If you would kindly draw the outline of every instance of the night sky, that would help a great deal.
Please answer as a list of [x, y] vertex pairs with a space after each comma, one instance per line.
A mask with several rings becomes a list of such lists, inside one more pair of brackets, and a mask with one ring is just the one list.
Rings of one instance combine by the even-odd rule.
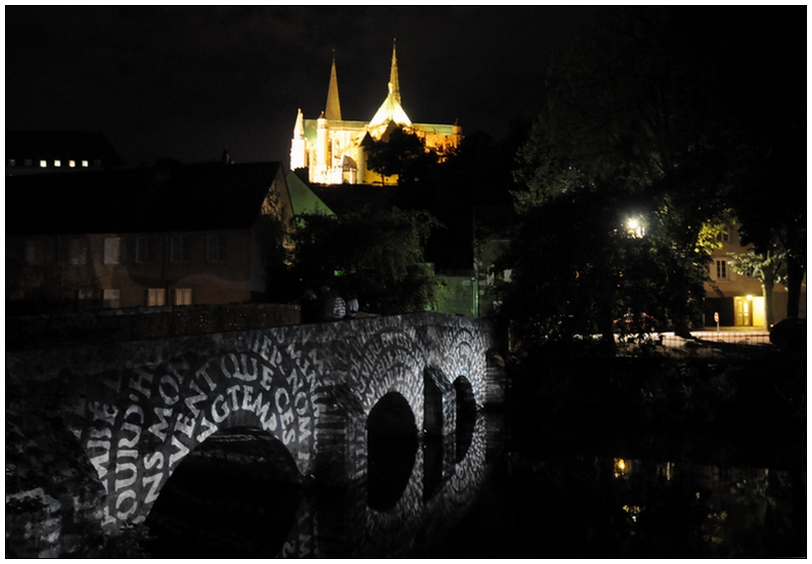
[[546, 61], [592, 25], [593, 9], [585, 7], [327, 7], [322, 6], [210, 8], [192, 7], [60, 7], [6, 6], [6, 129], [103, 131], [128, 165], [150, 164], [160, 157], [170, 157], [186, 163], [216, 160], [226, 147], [236, 162], [281, 161], [288, 167], [290, 139], [298, 107], [308, 118], [316, 118], [325, 105], [332, 53], [335, 49], [343, 119], [369, 121], [386, 96], [392, 44], [396, 37], [403, 107], [413, 122], [452, 123], [458, 119], [466, 134], [481, 129], [498, 139], [506, 135], [511, 119], [536, 116], [540, 107], [541, 88]]

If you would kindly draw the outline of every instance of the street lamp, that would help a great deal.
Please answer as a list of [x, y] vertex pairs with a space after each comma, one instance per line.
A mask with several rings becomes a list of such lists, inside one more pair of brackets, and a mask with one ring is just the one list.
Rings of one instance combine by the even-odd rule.
[[643, 222], [639, 218], [635, 217], [631, 217], [627, 219], [627, 232], [629, 236], [636, 238], [642, 238], [645, 232]]

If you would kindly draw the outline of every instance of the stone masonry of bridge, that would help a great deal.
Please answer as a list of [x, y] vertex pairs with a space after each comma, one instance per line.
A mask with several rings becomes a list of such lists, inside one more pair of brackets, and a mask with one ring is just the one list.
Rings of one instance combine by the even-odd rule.
[[[454, 433], [454, 383], [464, 379], [479, 406], [502, 401], [502, 391], [493, 354], [493, 333], [486, 321], [429, 313], [417, 314], [114, 343], [11, 352], [6, 355], [7, 374], [50, 397], [50, 421], [65, 430], [65, 441], [79, 459], [65, 473], [95, 473], [102, 487], [94, 510], [91, 494], [62, 489], [60, 493], [18, 479], [16, 488], [9, 488], [9, 467], [7, 461], [7, 546], [28, 535], [39, 556], [71, 555], [63, 540], [70, 523], [93, 513], [105, 533], [113, 533], [126, 523], [143, 523], [172, 472], [183, 458], [215, 432], [242, 427], [260, 428], [286, 446], [301, 476], [336, 482], [356, 479], [363, 465], [342, 450], [358, 442], [371, 409], [385, 394], [399, 393], [410, 405], [418, 429], [423, 429], [425, 388], [428, 384], [442, 395], [442, 434]], [[28, 501], [40, 502], [42, 522], [9, 532], [9, 500], [22, 507]]]

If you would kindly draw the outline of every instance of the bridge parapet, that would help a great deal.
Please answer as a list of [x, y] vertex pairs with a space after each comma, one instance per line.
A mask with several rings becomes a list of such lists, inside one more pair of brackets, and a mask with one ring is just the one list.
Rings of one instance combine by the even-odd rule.
[[444, 435], [450, 432], [453, 419], [453, 384], [464, 377], [478, 406], [500, 398], [488, 397], [485, 391], [496, 389], [487, 356], [494, 342], [487, 322], [429, 313], [211, 334], [7, 353], [7, 371], [24, 381], [47, 387], [59, 397], [61, 416], [84, 450], [106, 492], [102, 523], [104, 530], [115, 531], [125, 522], [144, 522], [162, 488], [184, 457], [214, 433], [239, 426], [263, 429], [286, 446], [301, 476], [315, 476], [333, 480], [355, 480], [365, 472], [363, 452], [348, 456], [347, 449], [364, 449], [367, 416], [381, 398], [394, 391], [407, 400], [419, 429], [425, 429], [425, 389], [427, 378], [440, 391]]

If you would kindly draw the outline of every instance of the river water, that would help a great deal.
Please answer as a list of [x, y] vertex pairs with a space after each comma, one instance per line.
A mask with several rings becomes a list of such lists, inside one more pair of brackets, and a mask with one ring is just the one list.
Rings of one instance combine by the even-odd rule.
[[721, 467], [691, 461], [683, 452], [654, 459], [609, 454], [572, 450], [559, 453], [513, 448], [501, 414], [478, 413], [459, 435], [443, 439], [370, 436], [368, 450], [354, 452], [361, 459], [348, 464], [350, 479], [332, 484], [294, 475], [281, 464], [286, 454], [265, 440], [244, 431], [221, 435], [179, 467], [157, 502], [147, 522], [155, 538], [149, 548], [156, 557], [326, 557], [349, 558], [390, 557], [482, 558], [695, 557], [773, 557], [806, 555], [806, 473], [777, 468]]

